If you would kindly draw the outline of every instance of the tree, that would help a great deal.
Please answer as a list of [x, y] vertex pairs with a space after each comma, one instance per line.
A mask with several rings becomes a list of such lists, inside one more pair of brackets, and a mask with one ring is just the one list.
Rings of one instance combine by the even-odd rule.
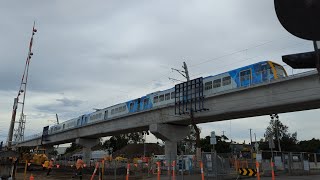
[[[196, 130], [195, 130], [193, 125], [189, 125], [190, 130], [190, 134], [186, 135], [188, 136], [182, 140], [182, 145], [183, 145], [185, 150], [184, 151], [188, 154], [193, 154], [196, 148], [196, 141], [197, 137]], [[200, 127], [199, 130], [200, 132]]]
[[285, 134], [284, 135], [281, 139], [280, 141], [281, 145], [283, 151], [300, 151], [300, 149], [298, 145], [297, 146], [298, 142], [297, 137], [297, 132], [296, 132], [292, 134], [289, 133]]
[[210, 143], [210, 139], [211, 137], [209, 136], [204, 137], [206, 138], [201, 138], [200, 141], [200, 146], [202, 150], [202, 151], [206, 152], [210, 152], [212, 148], [212, 145]]
[[[275, 145], [275, 149], [278, 150], [279, 150], [278, 140], [277, 138], [279, 137], [282, 151], [293, 151], [297, 150], [297, 146], [296, 146], [298, 142], [297, 137], [297, 132], [296, 132], [292, 134], [288, 133], [288, 126], [284, 125], [278, 118], [274, 119], [271, 119], [265, 133], [266, 141], [268, 141], [268, 137], [272, 137]], [[267, 148], [269, 149], [269, 144], [260, 144], [260, 149], [262, 149], [263, 150], [267, 146], [264, 145], [268, 145]]]
[[141, 132], [135, 132], [133, 133], [128, 133], [127, 136], [129, 140], [129, 143], [134, 144], [143, 143], [144, 139], [143, 135], [145, 134]]
[[74, 151], [82, 148], [83, 147], [75, 143], [72, 143], [70, 147], [66, 148], [65, 154], [74, 152]]
[[229, 139], [224, 135], [220, 136], [216, 136], [217, 142], [217, 144], [215, 146], [217, 152], [220, 153], [227, 153], [231, 152], [230, 146], [230, 142], [227, 142], [225, 141]]
[[135, 144], [142, 143], [143, 141], [143, 133], [141, 132], [133, 132], [135, 133], [122, 134], [113, 136], [108, 140], [106, 140], [103, 144], [103, 146], [107, 149], [112, 148], [114, 152], [121, 149], [127, 145], [130, 144]]
[[[227, 142], [225, 141], [229, 139], [225, 136], [224, 135], [220, 136], [216, 136], [217, 145], [216, 143], [215, 148], [215, 150], [219, 153], [227, 153], [231, 152], [230, 146], [230, 142]], [[200, 141], [200, 145], [201, 149], [205, 152], [211, 152], [212, 147], [213, 147], [210, 143], [210, 136], [206, 136], [205, 138], [201, 138]]]
[[320, 151], [320, 140], [318, 139], [312, 138], [311, 140], [301, 141], [298, 143], [298, 145], [300, 149], [300, 151], [304, 152], [319, 153]]

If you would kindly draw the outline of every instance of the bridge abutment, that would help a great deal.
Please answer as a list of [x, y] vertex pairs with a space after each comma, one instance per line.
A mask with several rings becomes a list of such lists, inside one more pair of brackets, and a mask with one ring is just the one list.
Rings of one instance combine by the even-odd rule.
[[95, 138], [91, 139], [92, 138], [77, 138], [76, 140], [76, 144], [83, 146], [83, 150], [82, 148], [83, 154], [83, 161], [87, 164], [91, 163], [90, 162], [91, 157], [92, 153], [91, 152], [91, 148], [99, 143], [99, 139]]
[[152, 133], [158, 138], [164, 141], [165, 143], [165, 156], [166, 160], [170, 165], [172, 161], [177, 159], [177, 142], [180, 141], [188, 135], [190, 134], [190, 130], [189, 126], [183, 126], [167, 124], [151, 124], [149, 127], [150, 132]]

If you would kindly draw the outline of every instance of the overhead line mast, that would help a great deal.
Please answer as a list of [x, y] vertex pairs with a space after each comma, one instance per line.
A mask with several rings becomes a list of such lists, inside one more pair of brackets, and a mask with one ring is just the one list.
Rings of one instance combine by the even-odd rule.
[[[38, 31], [35, 28], [35, 22], [34, 22], [32, 30], [32, 34], [29, 46], [28, 53], [28, 54], [25, 65], [24, 70], [21, 81], [20, 87], [16, 98], [14, 98], [14, 102], [10, 126], [8, 134], [7, 145], [8, 149], [11, 149], [13, 136], [14, 127], [18, 105], [18, 104], [22, 104], [20, 118], [18, 123], [18, 127], [15, 132], [14, 136], [14, 140], [15, 142], [24, 140], [24, 132], [26, 120], [26, 116], [24, 114], [24, 109], [25, 101], [27, 86], [28, 79], [29, 67], [30, 61], [33, 54], [32, 52], [33, 38], [34, 34]], [[20, 103], [19, 98], [23, 93], [22, 101]]]

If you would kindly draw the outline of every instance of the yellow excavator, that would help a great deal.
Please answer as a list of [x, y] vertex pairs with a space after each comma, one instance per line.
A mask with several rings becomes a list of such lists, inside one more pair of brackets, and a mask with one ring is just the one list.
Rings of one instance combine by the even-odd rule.
[[41, 169], [42, 169], [43, 165], [45, 161], [48, 161], [48, 158], [46, 154], [45, 153], [46, 150], [45, 149], [37, 148], [27, 153], [22, 153], [21, 159], [20, 163], [24, 163], [22, 164], [28, 163], [28, 170]]

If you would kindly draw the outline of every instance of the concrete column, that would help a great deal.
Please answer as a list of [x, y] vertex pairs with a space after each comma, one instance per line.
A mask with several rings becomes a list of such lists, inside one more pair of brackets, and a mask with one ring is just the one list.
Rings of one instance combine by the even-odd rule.
[[54, 147], [52, 146], [47, 146], [43, 147], [39, 147], [39, 149], [45, 148], [43, 149], [45, 149], [45, 153], [46, 155], [49, 159], [53, 158], [52, 154], [54, 151]]
[[168, 161], [171, 161], [177, 159], [177, 142], [167, 141], [169, 140], [165, 141], [165, 156]]
[[91, 156], [91, 148], [99, 143], [99, 139], [95, 138], [93, 139], [83, 138], [79, 138], [77, 139], [76, 140], [76, 144], [78, 144], [82, 146], [83, 146], [82, 153], [83, 151], [83, 161], [87, 164], [91, 163], [90, 162]]
[[189, 126], [184, 126], [165, 124], [153, 124], [149, 126], [150, 133], [151, 132], [152, 133], [158, 138], [164, 141], [165, 143], [165, 154], [166, 160], [168, 163], [166, 164], [171, 164], [172, 161], [177, 159], [177, 142], [180, 141], [188, 135], [190, 134], [190, 130]]

